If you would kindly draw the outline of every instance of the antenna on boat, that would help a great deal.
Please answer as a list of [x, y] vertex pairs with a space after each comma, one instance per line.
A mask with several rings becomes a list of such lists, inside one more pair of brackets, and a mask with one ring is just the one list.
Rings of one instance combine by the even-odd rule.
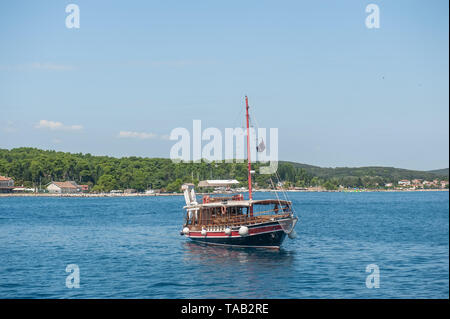
[[[252, 172], [251, 167], [251, 158], [250, 153], [251, 155], [250, 146], [250, 140], [249, 119], [249, 111], [248, 98], [249, 97], [245, 96], [246, 108], [246, 114], [247, 134], [247, 149], [248, 169], [248, 179], [249, 199], [251, 202], [252, 198], [252, 187], [251, 176]], [[253, 214], [253, 206], [250, 206], [250, 216], [254, 215]]]

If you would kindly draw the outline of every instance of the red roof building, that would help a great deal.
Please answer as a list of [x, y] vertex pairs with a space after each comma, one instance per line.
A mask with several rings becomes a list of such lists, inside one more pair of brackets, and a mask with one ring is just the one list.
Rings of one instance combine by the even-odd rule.
[[14, 180], [11, 178], [3, 176], [0, 176], [0, 193], [6, 193], [11, 192], [14, 187]]
[[49, 185], [47, 186], [47, 190], [51, 193], [55, 193], [59, 194], [66, 193], [77, 193], [81, 191], [81, 187], [74, 182], [70, 181], [65, 181], [67, 182], [53, 182]]

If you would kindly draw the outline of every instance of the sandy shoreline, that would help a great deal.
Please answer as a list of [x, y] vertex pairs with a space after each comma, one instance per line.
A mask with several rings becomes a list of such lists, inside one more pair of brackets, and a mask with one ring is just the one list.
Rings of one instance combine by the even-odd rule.
[[38, 193], [23, 193], [21, 194], [0, 194], [0, 198], [3, 197], [75, 197], [79, 198], [94, 197], [146, 197], [169, 196], [182, 196], [182, 193], [164, 194], [110, 194], [106, 193], [92, 194], [86, 193], [88, 194], [60, 194]]
[[[171, 196], [183, 196], [183, 193], [171, 193], [149, 194], [136, 193], [130, 194], [113, 194], [105, 193], [93, 194], [89, 193], [85, 194], [60, 194], [38, 193], [21, 193], [13, 194], [7, 193], [9, 194], [0, 194], [0, 198], [3, 197], [74, 197], [78, 198], [95, 197], [148, 197]], [[337, 192], [354, 193], [377, 192], [436, 192], [449, 191], [449, 189], [429, 189], [407, 190], [342, 190], [329, 191], [323, 190], [319, 191], [315, 190], [314, 191], [308, 190], [286, 190], [286, 192], [310, 192], [314, 193], [321, 192]], [[199, 195], [229, 195], [229, 193], [220, 194], [216, 193], [196, 193]], [[270, 190], [259, 190], [255, 192], [274, 192], [276, 191]]]

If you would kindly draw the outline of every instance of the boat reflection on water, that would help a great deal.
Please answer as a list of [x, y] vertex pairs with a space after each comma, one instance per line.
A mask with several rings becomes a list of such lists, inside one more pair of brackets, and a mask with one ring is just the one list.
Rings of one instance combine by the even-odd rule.
[[292, 276], [296, 273], [295, 269], [298, 265], [298, 260], [295, 253], [283, 249], [245, 248], [238, 248], [231, 246], [218, 246], [192, 241], [183, 243], [183, 255], [182, 259], [183, 267], [189, 275], [189, 282], [200, 291], [199, 298], [220, 298], [224, 299], [243, 298], [269, 298], [273, 296], [281, 296], [285, 293], [289, 293], [292, 287], [287, 287], [285, 281], [287, 276]]
[[185, 261], [205, 263], [209, 265], [214, 264], [224, 265], [241, 264], [247, 264], [260, 268], [276, 268], [281, 267], [285, 268], [292, 265], [295, 257], [293, 252], [287, 251], [283, 249], [270, 250], [262, 248], [234, 248], [231, 246], [215, 246], [197, 242], [185, 242], [184, 245], [185, 257]]

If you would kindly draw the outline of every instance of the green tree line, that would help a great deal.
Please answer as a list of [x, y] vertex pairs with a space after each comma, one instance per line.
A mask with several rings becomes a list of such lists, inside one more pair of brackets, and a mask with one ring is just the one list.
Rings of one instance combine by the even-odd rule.
[[[52, 181], [63, 181], [72, 180], [80, 184], [88, 184], [93, 191], [109, 191], [115, 189], [126, 189], [130, 188], [142, 191], [149, 188], [172, 192], [180, 191], [181, 183], [190, 182], [197, 184], [199, 180], [211, 179], [236, 179], [241, 182], [241, 186], [247, 186], [247, 163], [202, 162], [198, 163], [174, 163], [170, 159], [158, 158], [127, 157], [119, 158], [104, 156], [94, 156], [90, 154], [60, 152], [33, 148], [16, 148], [9, 150], [0, 148], [0, 175], [12, 177], [17, 185], [34, 186], [44, 186]], [[391, 168], [339, 168], [333, 169], [288, 162], [279, 162], [277, 174], [272, 176], [259, 174], [259, 166], [268, 164], [255, 163], [252, 167], [256, 172], [253, 178], [256, 187], [263, 188], [272, 188], [278, 180], [283, 181], [286, 186], [308, 187], [313, 186], [322, 186], [328, 189], [335, 189], [340, 185], [347, 187], [363, 187], [367, 188], [380, 187], [389, 181], [394, 183], [401, 179], [408, 179], [419, 178], [431, 180], [435, 178], [448, 179], [448, 177], [427, 172], [413, 171]]]

